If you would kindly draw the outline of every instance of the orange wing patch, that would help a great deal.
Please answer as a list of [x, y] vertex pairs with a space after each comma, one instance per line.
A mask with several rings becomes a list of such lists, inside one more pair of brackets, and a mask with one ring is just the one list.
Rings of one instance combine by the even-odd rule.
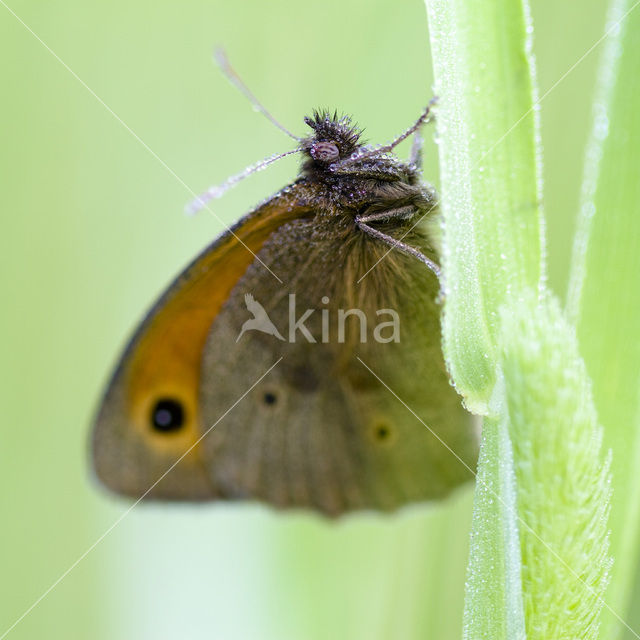
[[[304, 191], [303, 184], [297, 184], [273, 198], [245, 217], [199, 256], [172, 285], [148, 316], [130, 347], [129, 362], [125, 361], [124, 381], [127, 394], [127, 409], [132, 426], [143, 431], [149, 437], [154, 435], [150, 425], [151, 414], [158, 399], [167, 397], [178, 400], [184, 407], [183, 426], [173, 434], [155, 434], [154, 445], [159, 452], [182, 454], [196, 443], [201, 434], [198, 401], [200, 367], [204, 345], [211, 325], [235, 285], [245, 272], [266, 240], [277, 228], [290, 221], [310, 215], [310, 208], [300, 203], [300, 191]], [[198, 456], [198, 447], [194, 447], [187, 457]]]

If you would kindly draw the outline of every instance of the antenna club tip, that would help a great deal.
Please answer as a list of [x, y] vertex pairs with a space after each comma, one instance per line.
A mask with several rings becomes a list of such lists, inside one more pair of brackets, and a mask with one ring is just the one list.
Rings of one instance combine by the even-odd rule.
[[195, 198], [185, 206], [184, 211], [187, 216], [192, 216], [194, 215], [206, 207], [208, 202], [213, 199], [220, 197], [225, 190], [220, 187], [211, 187], [209, 190], [201, 194]]
[[191, 217], [195, 216], [205, 205], [203, 201], [197, 198], [190, 202], [185, 206], [183, 211], [186, 216]]
[[223, 46], [219, 45], [215, 45], [213, 52], [213, 57], [217, 64], [223, 67], [228, 66], [228, 57], [225, 50]]

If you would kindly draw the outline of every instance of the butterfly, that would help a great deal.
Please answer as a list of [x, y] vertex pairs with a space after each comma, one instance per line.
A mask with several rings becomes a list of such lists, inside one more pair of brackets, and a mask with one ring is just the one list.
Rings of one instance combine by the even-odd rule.
[[[363, 143], [360, 129], [346, 116], [318, 111], [305, 119], [310, 135], [296, 139], [302, 160], [299, 177], [226, 230], [176, 278], [146, 316], [120, 358], [98, 411], [92, 438], [93, 465], [98, 479], [112, 491], [136, 498], [191, 501], [220, 500], [258, 500], [279, 508], [308, 508], [331, 517], [360, 510], [392, 511], [406, 504], [442, 497], [473, 476], [478, 450], [478, 432], [449, 379], [441, 351], [438, 249], [440, 229], [436, 193], [420, 179], [420, 149], [417, 143], [408, 162], [401, 161], [392, 151], [430, 117], [430, 104], [414, 125], [390, 144], [376, 148]], [[214, 188], [194, 201], [196, 210], [221, 191]]]

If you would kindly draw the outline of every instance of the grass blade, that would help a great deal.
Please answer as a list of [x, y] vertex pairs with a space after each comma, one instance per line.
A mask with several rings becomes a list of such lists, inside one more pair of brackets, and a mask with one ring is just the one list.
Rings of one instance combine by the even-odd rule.
[[[613, 567], [609, 603], [615, 611], [624, 612], [638, 558], [638, 539], [640, 535], [640, 476], [635, 472], [640, 455], [640, 310], [640, 181], [637, 176], [640, 163], [640, 76], [638, 65], [640, 58], [640, 9], [630, 0], [614, 0], [611, 7], [594, 108], [593, 126], [585, 164], [581, 207], [574, 250], [567, 308], [576, 323], [581, 350], [593, 382], [595, 404], [605, 431], [605, 445], [612, 448], [614, 465], [611, 546], [616, 562]], [[613, 637], [613, 628], [619, 625], [615, 617], [606, 615], [602, 637]]]
[[471, 410], [485, 414], [495, 378], [498, 308], [520, 287], [538, 287], [541, 277], [541, 217], [539, 209], [539, 182], [537, 122], [533, 108], [534, 93], [527, 18], [520, 1], [496, 0], [486, 3], [457, 0], [427, 0], [436, 92], [439, 97], [437, 124], [440, 141], [441, 205], [445, 219], [443, 255], [445, 301], [443, 327], [444, 350], [454, 382]]

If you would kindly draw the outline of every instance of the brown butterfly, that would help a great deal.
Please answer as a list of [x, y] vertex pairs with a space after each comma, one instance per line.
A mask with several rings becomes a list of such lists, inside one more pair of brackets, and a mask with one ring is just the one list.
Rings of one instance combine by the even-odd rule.
[[[110, 489], [129, 496], [168, 500], [261, 500], [277, 507], [307, 507], [332, 516], [359, 509], [393, 510], [405, 504], [439, 498], [472, 476], [478, 449], [475, 425], [449, 381], [440, 347], [437, 252], [439, 229], [435, 191], [420, 181], [420, 146], [415, 144], [410, 162], [401, 162], [391, 151], [428, 120], [429, 106], [414, 125], [390, 144], [379, 148], [363, 145], [359, 129], [347, 118], [319, 111], [305, 120], [312, 133], [298, 142], [303, 159], [299, 177], [221, 235], [179, 275], [145, 318], [121, 358], [100, 408], [93, 434], [93, 461], [98, 478]], [[213, 189], [197, 199], [195, 209], [223, 191]], [[241, 177], [268, 164], [272, 159], [245, 172]]]

